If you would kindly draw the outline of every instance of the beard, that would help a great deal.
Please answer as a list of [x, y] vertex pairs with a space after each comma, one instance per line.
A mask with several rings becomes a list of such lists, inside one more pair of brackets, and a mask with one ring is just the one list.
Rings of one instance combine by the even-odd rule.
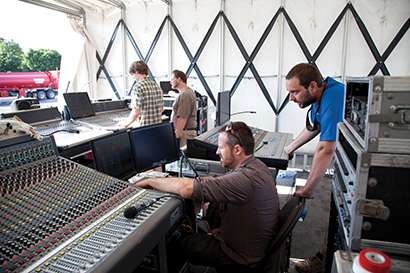
[[301, 102], [303, 101], [297, 101], [295, 102], [300, 103], [299, 106], [299, 107], [303, 109], [303, 108], [307, 108], [306, 107], [311, 105], [311, 104], [315, 103], [315, 98], [309, 93], [307, 93], [305, 101]]
[[220, 163], [222, 167], [227, 168], [233, 168], [231, 167], [233, 164], [235, 159], [234, 158], [234, 154], [232, 150], [229, 152], [230, 153], [223, 156], [220, 156]]
[[177, 89], [177, 85], [178, 87], [179, 83], [173, 83], [175, 84], [171, 84], [172, 89]]

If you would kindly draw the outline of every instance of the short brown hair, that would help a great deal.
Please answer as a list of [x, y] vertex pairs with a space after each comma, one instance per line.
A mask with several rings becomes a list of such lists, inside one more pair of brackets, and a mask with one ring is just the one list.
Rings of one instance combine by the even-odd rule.
[[314, 81], [316, 82], [318, 87], [322, 87], [322, 81], [323, 79], [319, 71], [316, 66], [306, 63], [301, 63], [296, 65], [290, 70], [286, 76], [286, 80], [289, 80], [295, 77], [299, 79], [300, 85], [307, 89], [311, 82]]
[[245, 155], [249, 155], [253, 154], [254, 150], [254, 139], [252, 130], [243, 122], [232, 122], [226, 126], [224, 126], [217, 131], [220, 132], [218, 133], [225, 132], [227, 127], [229, 126], [233, 129], [234, 135], [231, 131], [227, 131], [228, 140], [227, 143], [230, 149], [231, 149], [237, 144], [239, 144], [244, 150]]
[[185, 73], [179, 70], [176, 70], [172, 71], [172, 74], [174, 74], [174, 77], [177, 78], [181, 78], [182, 82], [184, 82], [186, 85], [187, 81], [187, 77]]
[[144, 61], [140, 60], [141, 61], [136, 61], [132, 63], [129, 69], [129, 73], [132, 74], [136, 73], [137, 72], [142, 75], [148, 75], [148, 67], [146, 63]]

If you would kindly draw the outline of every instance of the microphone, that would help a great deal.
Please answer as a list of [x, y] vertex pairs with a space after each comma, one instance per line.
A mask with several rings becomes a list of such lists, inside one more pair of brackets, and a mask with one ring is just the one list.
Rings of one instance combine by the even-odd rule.
[[[190, 167], [193, 171], [195, 173], [195, 177], [200, 177], [200, 176], [197, 172], [193, 165], [191, 163], [189, 159], [186, 155], [183, 150], [180, 150], [183, 156], [186, 160], [188, 163]], [[182, 158], [181, 161], [180, 172], [182, 172]], [[182, 175], [183, 174], [179, 175], [182, 176]]]
[[135, 216], [145, 209], [153, 204], [161, 198], [160, 196], [159, 198], [155, 198], [151, 200], [141, 204], [137, 207], [138, 206], [131, 206], [128, 208], [124, 210], [124, 217], [130, 219], [134, 218]]
[[80, 132], [80, 130], [72, 128], [67, 129], [68, 132], [73, 133], [79, 134]]
[[233, 113], [229, 116], [232, 116], [240, 114], [248, 113], [252, 114], [256, 114], [256, 111], [242, 111], [240, 112]]

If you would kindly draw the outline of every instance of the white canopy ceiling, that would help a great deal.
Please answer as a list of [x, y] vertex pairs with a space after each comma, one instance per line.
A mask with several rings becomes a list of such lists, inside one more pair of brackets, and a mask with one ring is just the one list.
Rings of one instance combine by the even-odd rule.
[[[74, 16], [83, 17], [85, 13], [84, 10], [94, 11], [99, 10], [108, 10], [114, 8], [125, 9], [127, 4], [131, 2], [128, 0], [122, 0], [124, 1], [116, 0], [20, 0], [20, 1], [37, 5], [43, 7], [51, 9], [68, 14]], [[160, 0], [167, 4], [171, 4], [172, 0]], [[160, 1], [158, 0], [151, 0], [154, 1]]]

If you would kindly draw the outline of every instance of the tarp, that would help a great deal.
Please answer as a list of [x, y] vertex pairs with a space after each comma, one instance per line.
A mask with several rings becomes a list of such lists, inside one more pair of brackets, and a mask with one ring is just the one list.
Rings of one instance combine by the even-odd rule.
[[[368, 76], [381, 57], [389, 48], [394, 48], [382, 62], [382, 68], [374, 73], [380, 75], [405, 76], [410, 74], [410, 35], [407, 30], [410, 12], [410, 2], [406, 0], [379, 0], [335, 1], [317, 0], [313, 1], [247, 0], [216, 0], [198, 1], [174, 0], [171, 5], [159, 0], [143, 1], [103, 1], [67, 1], [82, 7], [84, 24], [88, 36], [85, 41], [73, 43], [73, 57], [68, 65], [63, 55], [62, 75], [68, 73], [72, 79], [69, 91], [88, 91], [92, 98], [117, 98], [112, 86], [122, 98], [127, 94], [133, 80], [127, 72], [131, 63], [150, 54], [148, 65], [156, 81], [169, 80], [171, 71], [175, 68], [187, 72], [191, 65], [195, 66], [189, 75], [188, 84], [201, 94], [216, 97], [219, 91], [235, 89], [232, 98], [232, 113], [255, 110], [257, 114], [240, 114], [233, 116], [231, 120], [241, 120], [253, 126], [270, 131], [290, 132], [297, 136], [303, 127], [306, 109], [301, 109], [293, 103], [284, 104], [287, 94], [284, 83], [284, 76], [295, 64], [308, 61], [312, 56], [323, 76], [331, 76], [343, 82], [346, 76]], [[96, 57], [97, 52], [102, 59], [109, 48], [104, 65], [114, 86], [110, 84], [104, 71], [97, 75], [100, 64]], [[315, 141], [302, 148], [301, 152], [313, 152], [316, 145]], [[202, 50], [201, 46], [214, 20], [216, 24]], [[209, 119], [216, 106], [208, 99]], [[249, 67], [243, 78], [237, 79], [247, 63]], [[191, 62], [201, 47], [201, 53], [195, 62]], [[128, 35], [124, 32], [125, 26], [129, 31]], [[118, 32], [113, 35], [118, 25]], [[62, 83], [60, 88], [67, 87]], [[164, 22], [164, 28], [159, 31]], [[82, 48], [82, 54], [77, 53]]]

